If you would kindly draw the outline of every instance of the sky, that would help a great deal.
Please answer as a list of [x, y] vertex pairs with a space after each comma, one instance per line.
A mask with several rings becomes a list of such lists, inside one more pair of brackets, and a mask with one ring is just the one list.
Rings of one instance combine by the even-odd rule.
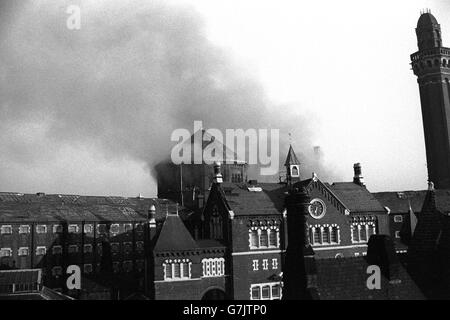
[[[166, 158], [171, 149], [170, 133], [177, 128], [193, 129], [194, 120], [202, 120], [206, 128], [280, 128], [280, 163], [284, 160], [288, 144], [292, 144], [302, 163], [301, 174], [307, 179], [314, 170], [323, 181], [352, 181], [354, 162], [361, 162], [367, 187], [372, 191], [425, 189], [427, 184], [425, 149], [417, 83], [409, 64], [409, 55], [416, 51], [415, 27], [421, 10], [428, 7], [441, 24], [444, 45], [450, 46], [450, 3], [445, 0], [376, 1], [262, 1], [186, 0], [172, 1], [116, 0], [0, 1], [0, 191], [32, 193], [38, 192], [128, 196], [156, 196], [155, 165]], [[68, 30], [66, 7], [77, 4], [81, 10], [81, 30]], [[321, 150], [321, 159], [314, 158], [312, 150], [317, 144]]]

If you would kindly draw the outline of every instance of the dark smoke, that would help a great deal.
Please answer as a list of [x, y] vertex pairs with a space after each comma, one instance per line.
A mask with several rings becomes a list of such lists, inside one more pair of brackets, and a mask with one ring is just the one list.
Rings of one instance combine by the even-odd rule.
[[[304, 176], [309, 176], [312, 169], [321, 172], [321, 179], [329, 175], [313, 161], [313, 146], [310, 141], [314, 119], [309, 115], [302, 116], [291, 111], [291, 106], [274, 106], [268, 100], [260, 83], [224, 50], [213, 45], [206, 38], [205, 25], [200, 15], [188, 6], [170, 5], [165, 2], [131, 1], [58, 1], [20, 1], [21, 5], [15, 5], [16, 1], [2, 1], [0, 19], [0, 143], [2, 168], [7, 168], [10, 162], [27, 168], [54, 161], [65, 147], [88, 146], [107, 161], [111, 159], [131, 159], [147, 162], [149, 174], [154, 175], [153, 165], [167, 157], [173, 144], [170, 140], [170, 133], [177, 128], [193, 129], [193, 120], [202, 120], [206, 128], [279, 128], [281, 137], [280, 164], [284, 162], [289, 143], [288, 132], [292, 133], [296, 152], [306, 165]], [[66, 28], [66, 8], [74, 3], [80, 5], [82, 12], [82, 30], [73, 31]], [[79, 185], [79, 193], [89, 193], [89, 186]], [[69, 172], [57, 183], [65, 184], [71, 177]], [[10, 188], [0, 182], [2, 189]]]

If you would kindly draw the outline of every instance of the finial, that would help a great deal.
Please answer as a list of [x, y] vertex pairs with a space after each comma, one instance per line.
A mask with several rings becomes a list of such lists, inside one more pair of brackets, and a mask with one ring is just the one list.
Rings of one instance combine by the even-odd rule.
[[434, 183], [431, 181], [429, 181], [428, 184], [428, 190], [430, 191], [434, 191], [435, 190], [434, 187]]
[[312, 174], [312, 178], [315, 183], [318, 179], [318, 177], [316, 173], [314, 171]]

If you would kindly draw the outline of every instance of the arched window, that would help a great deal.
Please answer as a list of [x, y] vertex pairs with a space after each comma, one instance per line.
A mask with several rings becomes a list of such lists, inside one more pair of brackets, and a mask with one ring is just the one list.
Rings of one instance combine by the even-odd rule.
[[250, 235], [250, 241], [251, 247], [257, 248], [258, 246], [259, 248], [259, 239], [257, 230], [251, 230]]
[[331, 229], [331, 243], [337, 243], [339, 242], [338, 235], [338, 228], [337, 226], [333, 226]]
[[329, 244], [330, 242], [330, 230], [328, 226], [326, 226], [323, 228], [322, 237], [322, 244]]
[[270, 229], [269, 232], [269, 246], [273, 247], [277, 247], [278, 246], [277, 235], [277, 231], [274, 229]]
[[292, 167], [292, 171], [291, 175], [294, 177], [298, 176], [299, 175], [298, 170], [299, 169], [295, 166]]
[[210, 237], [213, 239], [219, 239], [217, 240], [223, 239], [223, 230], [222, 217], [221, 217], [218, 209], [216, 205], [212, 211], [210, 222]]
[[320, 232], [320, 228], [317, 227], [312, 230], [314, 231], [313, 238], [313, 244], [320, 244], [321, 237]]
[[268, 231], [266, 228], [265, 230], [261, 230], [260, 237], [260, 247], [268, 247]]

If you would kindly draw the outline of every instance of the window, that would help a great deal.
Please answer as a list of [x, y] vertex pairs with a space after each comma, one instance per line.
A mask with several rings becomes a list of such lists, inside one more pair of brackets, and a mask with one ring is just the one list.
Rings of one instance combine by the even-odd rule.
[[2, 225], [0, 229], [0, 233], [3, 234], [12, 234], [12, 226], [10, 225]]
[[73, 254], [78, 252], [78, 246], [76, 245], [69, 245], [68, 248], [68, 253], [69, 253]]
[[256, 286], [251, 288], [251, 300], [260, 300], [260, 288]]
[[263, 264], [262, 262], [263, 270], [268, 270], [268, 259], [263, 259]]
[[63, 275], [62, 274], [62, 267], [60, 266], [56, 266], [52, 268], [52, 276], [56, 276], [55, 277]]
[[277, 269], [278, 267], [278, 261], [275, 257], [273, 260], [272, 258], [272, 269]]
[[140, 252], [144, 251], [144, 242], [142, 241], [137, 241], [136, 244], [136, 249], [139, 253]]
[[92, 244], [85, 244], [83, 248], [84, 253], [91, 253], [93, 252], [93, 248]]
[[125, 242], [123, 243], [124, 247], [124, 253], [126, 254], [130, 254], [132, 251], [132, 243], [130, 242]]
[[98, 255], [101, 256], [102, 256], [103, 248], [102, 249], [102, 245], [101, 243], [97, 243], [96, 246], [96, 250]]
[[97, 226], [97, 230], [99, 234], [106, 234], [107, 228], [106, 230], [106, 225], [104, 224], [98, 224]]
[[338, 228], [337, 226], [333, 226], [331, 230], [331, 243], [335, 244], [339, 243], [338, 236]]
[[262, 287], [262, 295], [261, 295], [263, 300], [271, 299], [270, 298], [271, 289], [269, 285], [266, 285]]
[[86, 274], [92, 273], [93, 269], [93, 268], [92, 264], [84, 264], [83, 270], [84, 268], [84, 273], [88, 273]]
[[124, 232], [125, 232], [127, 233], [132, 231], [133, 229], [133, 228], [132, 224], [124, 224]]
[[268, 235], [267, 230], [261, 230], [260, 233], [260, 247], [268, 247]]
[[84, 233], [92, 233], [93, 231], [93, 225], [91, 224], [85, 224], [84, 227]]
[[58, 245], [56, 245], [52, 247], [52, 252], [54, 255], [61, 254], [62, 254], [62, 246]]
[[191, 278], [191, 264], [190, 260], [186, 259], [170, 259], [165, 261], [163, 264], [164, 274], [164, 280], [182, 280]]
[[31, 233], [30, 232], [30, 226], [28, 225], [20, 225], [19, 230], [19, 234]]
[[259, 269], [259, 261], [257, 260], [253, 260], [253, 265], [252, 263], [253, 267], [253, 271], [258, 271]]
[[352, 243], [367, 243], [371, 235], [376, 234], [376, 226], [374, 218], [370, 217], [354, 217], [351, 226]]
[[208, 259], [204, 259], [202, 260], [203, 270], [203, 276], [206, 277], [210, 277], [223, 276], [225, 272], [225, 268], [224, 263], [225, 262], [224, 258], [210, 258]]
[[269, 246], [272, 247], [278, 247], [278, 238], [277, 231], [274, 229], [270, 229], [269, 232]]
[[324, 245], [339, 244], [340, 241], [339, 236], [339, 227], [335, 224], [330, 224], [332, 225], [327, 224], [321, 225], [317, 224], [309, 227], [310, 241], [313, 246]]
[[78, 225], [74, 224], [70, 224], [69, 226], [68, 224], [68, 232], [71, 233], [78, 233], [79, 229]]
[[139, 223], [137, 223], [136, 225], [135, 223], [135, 228], [137, 232], [143, 232], [144, 229], [143, 224]]
[[250, 247], [252, 247], [257, 248], [259, 245], [259, 239], [258, 235], [257, 230], [252, 230], [250, 233], [250, 243], [251, 243]]
[[394, 222], [399, 223], [403, 222], [403, 216], [401, 215], [395, 215], [394, 218]]
[[123, 268], [125, 272], [131, 272], [132, 270], [132, 261], [128, 260], [127, 260], [123, 262]]
[[115, 273], [119, 273], [120, 271], [120, 263], [116, 261], [117, 262], [113, 262], [113, 272]]
[[223, 239], [223, 230], [222, 217], [221, 217], [218, 209], [217, 206], [214, 206], [211, 216], [210, 221], [210, 237], [213, 239]]
[[277, 282], [272, 282], [274, 283], [256, 284], [252, 284], [250, 288], [251, 300], [277, 300], [281, 299], [282, 295], [281, 283]]
[[53, 225], [53, 233], [62, 233], [63, 231], [63, 226], [59, 224], [57, 225]]
[[400, 233], [400, 231], [395, 231], [395, 238], [401, 238]]
[[119, 233], [120, 229], [119, 224], [112, 224], [110, 228], [110, 232], [114, 234], [115, 234]]
[[46, 247], [44, 246], [38, 246], [36, 249], [36, 255], [38, 256], [45, 255], [46, 253]]
[[279, 285], [273, 285], [272, 288], [272, 298], [275, 299], [279, 299], [281, 296], [281, 289]]
[[144, 270], [145, 264], [144, 260], [140, 259], [138, 260], [136, 260], [136, 266], [138, 270], [139, 271], [140, 271]]
[[329, 244], [330, 242], [330, 231], [328, 227], [324, 227], [322, 233], [322, 244]]
[[113, 243], [111, 243], [111, 251], [114, 255], [115, 254], [119, 253], [120, 249], [119, 243], [115, 242]]
[[45, 225], [37, 225], [36, 228], [36, 233], [40, 234], [47, 233], [47, 226]]
[[249, 239], [250, 249], [267, 248], [279, 248], [279, 228], [274, 226], [270, 227], [262, 226], [260, 227], [252, 227], [249, 231]]
[[12, 255], [12, 249], [10, 248], [1, 248], [0, 251], [0, 257], [11, 257]]
[[20, 247], [18, 251], [18, 255], [21, 256], [28, 256], [29, 254], [29, 248], [27, 247]]

